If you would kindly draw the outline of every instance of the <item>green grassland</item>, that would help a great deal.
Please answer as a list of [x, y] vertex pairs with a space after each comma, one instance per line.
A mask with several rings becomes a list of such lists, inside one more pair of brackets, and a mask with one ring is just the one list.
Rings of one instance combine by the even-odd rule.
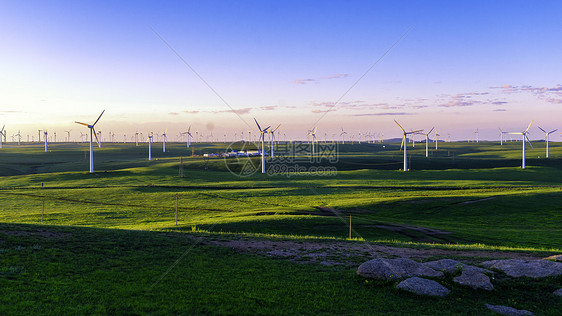
[[[205, 158], [202, 153], [223, 153], [228, 144], [196, 144], [190, 149], [179, 143], [168, 143], [165, 154], [159, 145], [153, 145], [153, 161], [148, 161], [146, 144], [104, 144], [94, 152], [96, 173], [88, 173], [87, 144], [63, 143], [50, 145], [48, 153], [40, 144], [8, 145], [0, 150], [0, 246], [2, 254], [0, 281], [5, 313], [126, 313], [281, 314], [354, 313], [487, 314], [483, 302], [525, 307], [543, 314], [554, 314], [562, 305], [561, 301], [541, 294], [555, 284], [562, 286], [560, 278], [546, 281], [504, 281], [507, 291], [498, 290], [491, 294], [475, 294], [448, 281], [455, 292], [446, 300], [420, 298], [394, 290], [390, 284], [364, 280], [355, 276], [355, 268], [328, 267], [289, 262], [279, 259], [235, 252], [219, 247], [197, 245], [182, 236], [193, 235], [202, 238], [265, 238], [301, 240], [345, 240], [348, 236], [348, 219], [352, 217], [354, 242], [380, 243], [403, 247], [466, 247], [530, 252], [546, 256], [562, 252], [562, 143], [550, 143], [550, 159], [545, 158], [544, 143], [537, 142], [534, 149], [527, 148], [527, 169], [521, 169], [521, 142], [483, 142], [476, 143], [440, 143], [437, 151], [432, 145], [427, 159], [423, 142], [409, 148], [410, 172], [401, 172], [403, 154], [396, 143], [339, 145], [336, 161], [311, 162], [306, 156], [298, 157], [298, 165], [305, 167], [335, 167], [338, 173], [329, 175], [304, 173], [265, 175], [258, 173], [240, 176], [249, 160], [232, 158]], [[47, 230], [66, 237], [48, 238], [35, 234], [35, 230]], [[155, 286], [156, 281], [188, 249], [188, 254]], [[447, 232], [438, 236], [411, 228], [417, 226]], [[535, 294], [520, 291], [525, 285], [536, 289]], [[175, 223], [176, 195], [178, 199], [178, 224]], [[250, 163], [259, 167], [259, 158], [251, 158]], [[184, 176], [179, 177], [181, 156]], [[273, 160], [268, 165], [282, 164]]]

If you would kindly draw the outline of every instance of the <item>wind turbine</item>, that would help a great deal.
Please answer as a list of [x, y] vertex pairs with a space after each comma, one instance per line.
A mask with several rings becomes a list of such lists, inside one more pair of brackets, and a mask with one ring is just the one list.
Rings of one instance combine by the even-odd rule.
[[307, 136], [312, 136], [312, 140], [311, 138], [312, 144], [312, 154], [313, 158], [315, 154], [315, 149], [316, 135], [317, 127], [315, 127], [311, 130], [308, 130], [308, 132]]
[[546, 151], [546, 158], [549, 158], [549, 135], [552, 133], [556, 132], [558, 129], [553, 130], [549, 132], [547, 132], [543, 129], [540, 127], [538, 127], [539, 129], [545, 133]]
[[181, 133], [183, 135], [187, 135], [187, 148], [189, 148], [191, 143], [191, 138], [193, 137], [191, 133], [190, 132], [191, 126], [189, 126], [188, 131]]
[[434, 140], [435, 144], [435, 148], [437, 151], [438, 147], [438, 137], [441, 136], [441, 135], [436, 132], [435, 135]]
[[67, 134], [67, 142], [70, 142], [70, 134], [71, 130], [65, 130], [65, 131]]
[[151, 158], [151, 146], [153, 138], [153, 133], [151, 132], [148, 137], [147, 139], [149, 152], [148, 153], [148, 159], [150, 162]]
[[5, 138], [6, 133], [5, 128], [5, 124], [0, 131], [0, 149], [3, 148], [3, 138]]
[[524, 132], [512, 132], [508, 134], [518, 135], [522, 135], [522, 169], [525, 169], [525, 141], [527, 141], [531, 147], [532, 149], [533, 147], [528, 138], [528, 131], [530, 128], [533, 122], [532, 120]]
[[18, 132], [15, 136], [19, 137], [18, 138], [18, 145], [20, 145], [21, 141], [21, 135], [19, 129]]
[[500, 127], [499, 129], [500, 133], [500, 145], [503, 146], [503, 135], [507, 133], [507, 132], [502, 131]]
[[394, 119], [395, 122], [403, 132], [403, 136], [401, 146], [401, 150], [404, 149], [404, 165], [403, 170], [404, 172], [408, 171], [407, 160], [407, 143], [405, 143], [407, 140], [407, 135], [421, 132], [422, 130], [421, 130], [406, 132], [399, 123], [395, 120]]
[[341, 137], [342, 135], [342, 144], [345, 144], [345, 135], [348, 133], [344, 131], [343, 126], [341, 129], [342, 131], [340, 135]]
[[164, 154], [166, 151], [166, 147], [167, 133], [166, 135], [167, 130], [165, 130], [165, 131], [162, 135], [163, 149]]
[[44, 136], [45, 140], [44, 138], [45, 144], [45, 152], [47, 152], [48, 137], [48, 133], [47, 130], [44, 130]]
[[432, 132], [434, 129], [434, 127], [432, 127], [432, 128], [429, 132], [425, 134], [421, 133], [423, 135], [425, 135], [426, 139], [426, 157], [428, 157], [428, 148], [429, 140], [429, 136]]
[[476, 134], [476, 142], [479, 143], [479, 130], [478, 127], [474, 133]]
[[273, 146], [275, 141], [276, 141], [275, 137], [275, 133], [280, 126], [280, 124], [278, 124], [278, 126], [274, 129], [270, 131], [271, 136], [270, 143], [271, 156], [273, 159], [274, 155], [274, 150]]
[[137, 130], [135, 133], [135, 144], [137, 148], [138, 146], [138, 139], [139, 133]]
[[255, 118], [254, 119], [260, 132], [261, 144], [261, 160], [262, 174], [265, 173], [265, 146], [264, 148], [265, 143], [264, 136], [265, 138], [265, 133], [268, 133], [269, 126], [264, 129], [261, 128], [261, 127]]
[[90, 147], [89, 145], [90, 153], [90, 171], [88, 172], [92, 173], [94, 172], [93, 155], [93, 138], [95, 137], [97, 143], [99, 144], [99, 141], [94, 127], [96, 123], [100, 120], [101, 116], [104, 114], [105, 110], [103, 110], [97, 119], [92, 125], [75, 121], [75, 123], [88, 127], [90, 131]]

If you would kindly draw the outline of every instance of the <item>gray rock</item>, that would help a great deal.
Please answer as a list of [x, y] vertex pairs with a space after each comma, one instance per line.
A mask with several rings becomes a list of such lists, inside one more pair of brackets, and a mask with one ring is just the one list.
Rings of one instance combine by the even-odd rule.
[[439, 296], [445, 296], [449, 294], [450, 290], [438, 283], [432, 280], [425, 279], [417, 277], [411, 277], [399, 283], [396, 287], [400, 289], [420, 295]]
[[457, 277], [453, 278], [453, 281], [462, 285], [468, 286], [474, 289], [482, 289], [490, 291], [493, 290], [493, 286], [488, 276], [474, 269], [464, 269], [461, 275]]
[[548, 260], [562, 262], [562, 255], [555, 255], [551, 256], [548, 257], [542, 259], [544, 260]]
[[488, 270], [470, 265], [467, 265], [455, 260], [451, 259], [442, 259], [440, 260], [423, 263], [427, 266], [435, 270], [444, 272], [449, 274], [453, 274], [458, 270], [464, 270], [468, 268], [478, 271], [482, 273], [494, 273]]
[[535, 315], [531, 312], [526, 310], [520, 310], [510, 307], [507, 306], [497, 305], [486, 304], [486, 307], [491, 310], [500, 314], [507, 315], [517, 316], [524, 315]]
[[371, 278], [375, 278], [388, 280], [397, 279], [415, 276], [440, 277], [443, 277], [443, 273], [432, 269], [422, 264], [406, 258], [389, 259], [377, 258], [366, 262], [360, 265], [356, 273], [361, 276]]
[[562, 274], [562, 263], [544, 260], [530, 260], [510, 259], [505, 260], [495, 260], [483, 262], [482, 265], [488, 268], [494, 268], [502, 271], [512, 277], [528, 277], [537, 278], [560, 275]]
[[562, 288], [559, 289], [554, 291], [553, 294], [559, 296], [561, 296], [562, 298]]

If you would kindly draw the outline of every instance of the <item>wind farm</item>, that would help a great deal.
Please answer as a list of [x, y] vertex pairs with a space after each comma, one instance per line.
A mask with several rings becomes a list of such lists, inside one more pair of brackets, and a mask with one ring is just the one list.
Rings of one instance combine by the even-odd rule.
[[15, 1], [2, 4], [0, 114], [0, 310], [3, 315], [85, 314], [138, 315], [493, 315], [559, 315], [562, 308], [562, 133], [562, 83], [558, 69], [562, 39], [559, 28], [562, 4], [550, 1], [540, 5], [494, 2], [337, 2], [299, 1], [231, 2], [213, 1], [134, 2], [23, 3]]

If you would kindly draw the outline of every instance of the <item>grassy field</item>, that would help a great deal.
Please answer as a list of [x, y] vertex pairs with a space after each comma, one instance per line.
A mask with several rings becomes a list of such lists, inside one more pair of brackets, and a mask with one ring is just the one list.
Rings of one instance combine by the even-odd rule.
[[[396, 291], [391, 284], [365, 280], [355, 276], [356, 265], [328, 266], [301, 263], [194, 242], [189, 236], [206, 240], [243, 238], [381, 244], [399, 247], [476, 249], [490, 251], [498, 249], [544, 256], [562, 252], [562, 143], [551, 143], [549, 159], [544, 158], [544, 144], [536, 143], [535, 148], [527, 150], [527, 170], [520, 169], [521, 142], [481, 143], [443, 143], [426, 158], [423, 142], [409, 149], [411, 172], [401, 172], [402, 156], [397, 143], [339, 145], [337, 161], [312, 163], [306, 156], [298, 157], [298, 164], [305, 168], [321, 166], [335, 167], [338, 173], [329, 175], [302, 173], [264, 175], [257, 173], [241, 176], [246, 160], [201, 157], [205, 153], [221, 153], [228, 144], [195, 144], [192, 150], [179, 143], [169, 143], [165, 154], [157, 144], [153, 148], [153, 160], [148, 162], [146, 144], [105, 144], [94, 152], [96, 173], [88, 174], [87, 144], [54, 143], [46, 154], [41, 145], [8, 145], [0, 151], [0, 246], [2, 254], [0, 281], [4, 313], [124, 313], [283, 314], [354, 313], [487, 314], [484, 303], [509, 305], [552, 315], [562, 307], [560, 300], [543, 294], [562, 286], [562, 278], [543, 280], [501, 280], [499, 289], [491, 293], [477, 293], [458, 286], [448, 279], [447, 283], [454, 293], [444, 300], [422, 298]], [[354, 241], [347, 241], [351, 216]], [[175, 223], [176, 195], [178, 203], [178, 224]], [[178, 176], [182, 157], [184, 177]], [[258, 167], [258, 157], [250, 161]]]

